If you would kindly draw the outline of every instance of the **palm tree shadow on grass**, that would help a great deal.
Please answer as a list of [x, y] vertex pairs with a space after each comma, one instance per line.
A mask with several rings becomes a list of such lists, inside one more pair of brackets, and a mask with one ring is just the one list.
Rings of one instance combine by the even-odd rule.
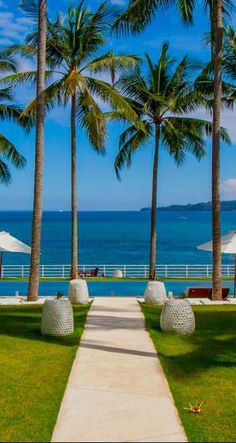
[[166, 364], [171, 363], [171, 374], [173, 378], [178, 379], [180, 372], [183, 379], [192, 378], [196, 378], [202, 373], [214, 368], [236, 368], [236, 353], [232, 351], [235, 345], [236, 334], [230, 338], [222, 342], [216, 337], [212, 336], [208, 338], [196, 336], [193, 341], [195, 348], [193, 351], [176, 355], [167, 355], [167, 353], [161, 352], [158, 353], [160, 359], [164, 359]]
[[[196, 312], [196, 330], [195, 334], [178, 338], [175, 333], [163, 333], [163, 339], [165, 339], [165, 344], [162, 343], [162, 333], [160, 327], [160, 312], [148, 308], [150, 316], [147, 320], [147, 326], [156, 345], [158, 355], [169, 372], [174, 379], [187, 379], [192, 378], [196, 379], [201, 374], [215, 367], [220, 369], [227, 368], [236, 368], [236, 351], [235, 347], [236, 337], [235, 311], [215, 312]], [[188, 350], [191, 345], [192, 349]]]
[[87, 305], [79, 311], [74, 310], [75, 332], [67, 336], [60, 337], [42, 336], [41, 331], [41, 313], [42, 307], [40, 306], [27, 307], [23, 306], [17, 307], [1, 307], [0, 312], [0, 335], [40, 342], [57, 344], [61, 346], [78, 346], [79, 344], [86, 318], [88, 307]]

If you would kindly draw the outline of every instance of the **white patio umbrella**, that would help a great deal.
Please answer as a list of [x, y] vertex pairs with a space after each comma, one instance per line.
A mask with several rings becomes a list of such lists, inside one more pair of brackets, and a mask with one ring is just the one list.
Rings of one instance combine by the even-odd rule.
[[26, 253], [31, 254], [31, 248], [27, 245], [22, 242], [9, 234], [9, 233], [3, 231], [1, 232], [0, 233], [0, 279], [2, 276], [2, 271], [3, 253], [7, 252], [22, 253]]
[[[234, 255], [235, 264], [234, 271], [234, 298], [236, 295], [236, 231], [230, 231], [229, 234], [225, 235], [221, 237], [221, 253], [225, 253]], [[212, 241], [210, 241], [205, 243], [198, 246], [197, 249], [207, 251], [212, 251]]]

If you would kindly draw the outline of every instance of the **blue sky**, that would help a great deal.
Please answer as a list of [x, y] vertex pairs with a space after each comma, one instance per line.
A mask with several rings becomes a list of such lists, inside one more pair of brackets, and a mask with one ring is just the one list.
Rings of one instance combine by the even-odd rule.
[[[92, 149], [80, 129], [78, 127], [78, 190], [80, 210], [137, 210], [144, 206], [150, 206], [152, 157], [153, 153], [152, 144], [135, 155], [131, 169], [122, 171], [122, 181], [118, 183], [114, 171], [114, 159], [118, 149], [118, 143], [121, 127], [113, 124], [109, 126], [109, 136], [107, 141], [105, 157], [98, 156]], [[141, 56], [147, 51], [152, 58], [157, 58], [163, 40], [169, 40], [171, 52], [178, 58], [187, 53], [197, 60], [208, 60], [208, 50], [203, 41], [204, 34], [208, 29], [208, 17], [204, 14], [202, 6], [203, 0], [198, 0], [197, 4], [194, 27], [186, 27], [180, 21], [174, 8], [168, 11], [159, 11], [157, 17], [142, 35], [117, 38], [108, 36], [107, 49], [113, 48], [117, 54], [136, 54]], [[58, 107], [48, 117], [46, 121], [45, 148], [44, 210], [70, 209], [70, 132], [68, 111]], [[210, 187], [211, 147], [209, 141], [206, 158], [199, 163], [189, 156], [183, 165], [177, 168], [173, 161], [163, 149], [160, 155], [158, 205], [204, 201], [210, 200]], [[0, 186], [1, 209], [32, 209], [34, 154], [34, 132], [27, 137], [20, 128], [13, 124], [1, 123], [1, 129], [15, 144], [27, 159], [27, 167], [22, 171], [12, 170], [13, 182], [9, 187]], [[17, 8], [18, 0], [0, 0], [0, 46], [21, 42], [31, 27], [30, 20]], [[231, 147], [222, 145], [221, 191], [223, 199], [236, 199], [236, 133], [235, 116], [228, 111], [223, 114], [222, 123], [229, 130], [233, 143]], [[49, 14], [54, 14], [56, 10], [63, 10], [73, 2], [69, 0], [48, 0]], [[16, 98], [19, 103], [25, 104], [34, 96], [34, 90], [24, 87], [17, 91]], [[33, 62], [26, 60], [21, 63], [21, 70], [33, 69]], [[114, 0], [110, 1], [122, 8], [127, 4], [127, 0]], [[84, 2], [94, 8], [101, 2], [95, 0], [89, 0]], [[197, 115], [203, 117], [205, 111], [199, 110]], [[236, 21], [234, 15], [233, 21], [234, 27]]]

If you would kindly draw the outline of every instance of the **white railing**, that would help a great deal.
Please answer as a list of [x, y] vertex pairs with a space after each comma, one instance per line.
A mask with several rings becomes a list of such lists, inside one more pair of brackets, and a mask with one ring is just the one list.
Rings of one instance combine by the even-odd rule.
[[[164, 265], [156, 265], [156, 276], [164, 278], [188, 278], [207, 277], [211, 277], [212, 273], [212, 265], [199, 265], [187, 264], [179, 265], [168, 264]], [[149, 270], [149, 265], [143, 265], [119, 264], [114, 265], [100, 264], [92, 264], [88, 265], [80, 265], [79, 269], [82, 271], [88, 271], [97, 267], [99, 268], [98, 276], [112, 277], [114, 270], [120, 269], [123, 273], [123, 277], [144, 278], [148, 278]], [[40, 277], [45, 278], [66, 278], [70, 276], [70, 265], [40, 265]], [[30, 268], [29, 265], [2, 265], [2, 278], [25, 278], [29, 277], [29, 272]], [[234, 265], [224, 264], [222, 266], [222, 277], [232, 277], [234, 274]]]

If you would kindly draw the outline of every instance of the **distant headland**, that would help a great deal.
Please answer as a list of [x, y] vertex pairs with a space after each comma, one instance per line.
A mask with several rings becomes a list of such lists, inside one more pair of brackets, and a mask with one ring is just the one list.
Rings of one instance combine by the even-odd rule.
[[[210, 201], [208, 202], [200, 202], [195, 204], [177, 205], [170, 205], [168, 206], [158, 207], [158, 211], [207, 211], [211, 211], [212, 205]], [[221, 201], [221, 210], [226, 211], [236, 211], [236, 200], [232, 200], [228, 201]], [[145, 207], [147, 208], [141, 208], [140, 211], [143, 212], [149, 212], [151, 208]]]

